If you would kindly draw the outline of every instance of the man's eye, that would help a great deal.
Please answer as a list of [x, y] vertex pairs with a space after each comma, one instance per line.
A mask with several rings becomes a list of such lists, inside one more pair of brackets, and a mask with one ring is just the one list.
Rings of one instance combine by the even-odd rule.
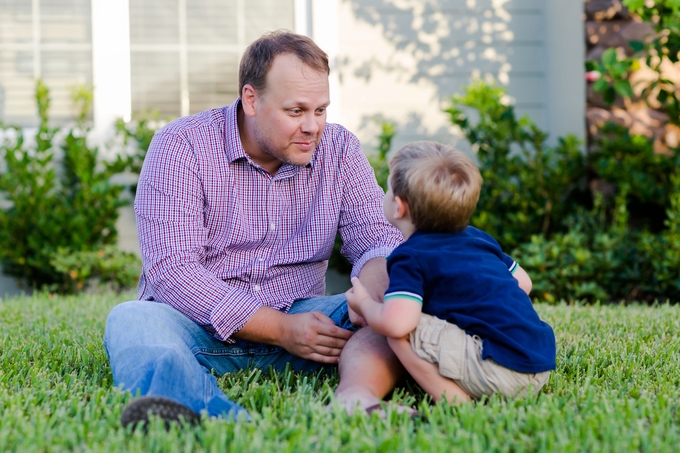
[[326, 109], [324, 108], [319, 108], [321, 109], [317, 109], [316, 112], [319, 115], [323, 114], [324, 112], [325, 114]]
[[290, 112], [292, 115], [298, 115], [302, 113], [301, 109], [294, 109], [290, 110]]

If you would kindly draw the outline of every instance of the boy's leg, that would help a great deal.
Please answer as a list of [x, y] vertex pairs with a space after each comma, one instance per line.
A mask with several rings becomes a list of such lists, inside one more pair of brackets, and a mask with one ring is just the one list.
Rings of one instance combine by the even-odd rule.
[[[469, 335], [456, 325], [426, 314], [421, 314], [418, 326], [409, 336], [408, 347], [400, 342], [394, 346], [400, 349], [398, 355], [420, 359], [424, 362], [412, 362], [419, 367], [415, 373], [426, 373], [429, 367], [430, 373], [420, 379], [414, 374], [413, 376], [424, 389], [437, 400], [445, 387], [447, 391], [446, 400], [451, 400], [449, 392], [456, 394], [456, 389], [450, 386], [455, 384], [463, 393], [458, 400], [466, 401], [492, 395], [497, 393], [509, 397], [524, 393], [530, 385], [536, 392], [542, 387], [549, 376], [549, 372], [534, 374], [526, 374], [509, 369], [498, 364], [490, 358], [482, 359], [483, 340], [475, 335]], [[437, 389], [432, 383], [442, 387]], [[434, 387], [431, 391], [428, 387]]]
[[406, 337], [401, 339], [388, 338], [387, 341], [390, 347], [406, 370], [411, 376], [434, 400], [438, 402], [445, 398], [451, 404], [471, 401], [470, 396], [459, 386], [452, 380], [440, 375], [438, 366], [427, 361], [421, 358], [414, 352], [409, 339]]
[[[358, 406], [364, 409], [377, 404], [393, 389], [397, 381], [403, 375], [403, 368], [387, 344], [385, 337], [378, 335], [367, 326], [358, 330], [344, 347], [338, 364], [340, 380], [335, 393], [336, 399], [345, 406], [350, 413]], [[314, 311], [320, 311], [330, 318], [341, 328], [351, 330], [357, 329], [349, 319], [346, 300], [343, 294], [296, 301], [289, 311], [290, 314]], [[322, 368], [323, 364], [295, 357], [283, 350], [278, 354], [259, 357], [256, 361], [257, 366], [271, 366], [277, 369], [283, 369], [287, 363], [295, 370], [312, 371]]]

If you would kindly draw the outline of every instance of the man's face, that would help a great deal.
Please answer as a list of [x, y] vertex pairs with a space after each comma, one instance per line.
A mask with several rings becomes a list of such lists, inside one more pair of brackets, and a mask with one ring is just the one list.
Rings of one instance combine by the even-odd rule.
[[304, 166], [309, 163], [323, 132], [326, 122], [326, 109], [330, 102], [328, 77], [327, 73], [318, 71], [308, 66], [292, 54], [281, 54], [276, 57], [266, 77], [266, 87], [263, 93], [255, 93], [253, 97], [253, 126], [252, 133], [255, 149], [248, 150], [253, 160], [266, 168], [277, 168], [282, 163]]

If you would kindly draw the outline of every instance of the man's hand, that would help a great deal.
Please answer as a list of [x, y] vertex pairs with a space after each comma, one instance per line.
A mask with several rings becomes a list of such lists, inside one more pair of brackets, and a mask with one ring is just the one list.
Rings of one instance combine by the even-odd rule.
[[327, 316], [319, 312], [311, 312], [287, 315], [287, 321], [284, 327], [278, 344], [292, 354], [300, 357], [318, 362], [333, 364], [337, 363], [341, 352], [347, 341], [353, 334], [353, 332], [340, 328]]

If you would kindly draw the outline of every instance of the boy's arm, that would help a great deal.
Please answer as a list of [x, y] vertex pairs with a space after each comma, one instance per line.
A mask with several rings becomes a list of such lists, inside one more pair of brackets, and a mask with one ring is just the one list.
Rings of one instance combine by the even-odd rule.
[[349, 306], [367, 321], [368, 325], [377, 333], [391, 338], [402, 338], [412, 331], [417, 327], [422, 309], [422, 305], [418, 302], [408, 298], [394, 297], [383, 303], [375, 301], [369, 294], [366, 289], [356, 277], [352, 279], [353, 288], [346, 292], [346, 296]]
[[521, 289], [525, 291], [528, 296], [532, 289], [532, 282], [529, 276], [524, 269], [517, 264], [516, 268], [513, 273], [514, 278], [518, 281], [518, 284]]
[[[362, 268], [359, 277], [371, 297], [377, 301], [382, 301], [383, 296], [389, 285], [389, 280], [386, 269], [385, 258], [377, 257], [368, 261]], [[348, 303], [350, 321], [355, 325], [364, 326], [367, 324], [366, 320], [352, 309]]]

